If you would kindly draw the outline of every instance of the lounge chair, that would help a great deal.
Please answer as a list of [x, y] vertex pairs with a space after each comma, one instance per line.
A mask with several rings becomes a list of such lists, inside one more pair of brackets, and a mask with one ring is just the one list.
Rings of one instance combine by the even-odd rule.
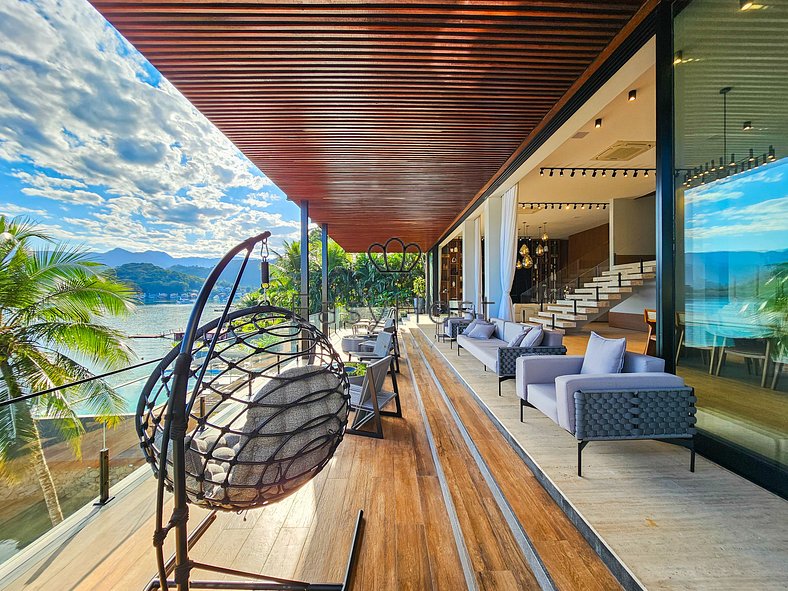
[[[351, 410], [355, 411], [355, 416], [350, 426], [346, 429], [346, 433], [370, 437], [384, 438], [381, 416], [402, 417], [398, 388], [392, 371], [393, 392], [384, 389], [386, 375], [389, 371], [393, 361], [392, 356], [387, 356], [368, 365], [366, 373], [361, 384], [350, 384], [350, 404]], [[395, 411], [382, 410], [393, 401], [395, 405]], [[370, 422], [373, 426], [372, 430], [360, 428]]]

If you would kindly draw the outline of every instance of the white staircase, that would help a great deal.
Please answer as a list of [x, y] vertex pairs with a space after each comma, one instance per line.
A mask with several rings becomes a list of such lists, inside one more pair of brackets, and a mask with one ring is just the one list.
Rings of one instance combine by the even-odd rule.
[[557, 302], [545, 305], [545, 310], [529, 318], [529, 322], [543, 325], [548, 328], [563, 332], [576, 330], [607, 312], [610, 308], [632, 295], [633, 291], [647, 280], [656, 278], [656, 261], [646, 261], [642, 263], [632, 263], [616, 265], [594, 277]]

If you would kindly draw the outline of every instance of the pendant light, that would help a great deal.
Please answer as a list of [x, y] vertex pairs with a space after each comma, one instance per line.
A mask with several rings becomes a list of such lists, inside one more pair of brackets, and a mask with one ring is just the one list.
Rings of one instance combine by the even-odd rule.
[[524, 223], [524, 231], [523, 236], [525, 241], [519, 249], [519, 254], [525, 258], [530, 252], [527, 242], [528, 238], [527, 231], [527, 223]]

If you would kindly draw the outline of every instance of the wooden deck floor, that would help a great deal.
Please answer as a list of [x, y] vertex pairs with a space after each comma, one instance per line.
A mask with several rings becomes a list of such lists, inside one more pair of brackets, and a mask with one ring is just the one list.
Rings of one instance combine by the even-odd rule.
[[[426, 325], [421, 328], [431, 351], [440, 357], [440, 368], [449, 365], [544, 475], [634, 577], [645, 589], [665, 591], [704, 590], [785, 590], [788, 583], [788, 502], [700, 457], [695, 474], [688, 472], [688, 450], [656, 441], [597, 442], [585, 449], [583, 479], [576, 476], [576, 440], [535, 409], [526, 409], [524, 424], [519, 421], [519, 404], [513, 380], [502, 383], [502, 396], [498, 396], [497, 379], [467, 352], [458, 357], [456, 347], [433, 341], [434, 328]], [[642, 352], [645, 334], [599, 326], [593, 329], [608, 337], [627, 336], [629, 350]], [[588, 335], [568, 335], [566, 342], [570, 354], [583, 354]]]
[[[435, 374], [436, 354], [422, 348], [411, 334], [402, 338], [406, 354], [399, 380], [404, 418], [384, 418], [385, 439], [379, 440], [347, 435], [327, 469], [293, 496], [270, 507], [241, 514], [221, 514], [191, 552], [195, 560], [286, 578], [323, 582], [341, 581], [358, 509], [365, 509], [365, 523], [353, 590], [532, 590], [544, 588], [545, 576], [560, 590], [611, 590], [619, 588], [608, 571], [494, 429], [488, 418], [475, 411], [460, 382], [444, 369]], [[141, 589], [155, 572], [152, 547], [154, 479], [140, 472], [139, 485], [122, 489], [106, 508], [89, 510], [73, 533], [62, 536], [55, 552], [40, 549], [7, 580], [0, 569], [0, 586], [10, 591], [51, 589], [66, 590]], [[472, 452], [478, 447], [501, 489], [493, 491]], [[503, 490], [519, 523], [515, 526], [496, 494]], [[463, 417], [461, 428], [442, 396], [447, 392]], [[533, 540], [539, 559], [524, 551], [523, 532]], [[484, 444], [469, 447], [462, 428]], [[193, 526], [208, 512], [192, 507]]]

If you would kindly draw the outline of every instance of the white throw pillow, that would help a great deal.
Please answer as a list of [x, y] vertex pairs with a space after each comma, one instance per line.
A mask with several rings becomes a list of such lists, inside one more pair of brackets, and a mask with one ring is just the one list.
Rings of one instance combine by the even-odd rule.
[[592, 331], [587, 347], [580, 373], [583, 374], [601, 374], [620, 373], [623, 366], [626, 347], [626, 339], [607, 339], [598, 335], [598, 334]]
[[468, 335], [470, 338], [482, 340], [489, 340], [495, 329], [495, 324], [485, 323], [479, 322]]
[[522, 347], [538, 347], [541, 343], [543, 339], [544, 335], [544, 329], [540, 326], [538, 327], [534, 327], [526, 333], [519, 346]]

